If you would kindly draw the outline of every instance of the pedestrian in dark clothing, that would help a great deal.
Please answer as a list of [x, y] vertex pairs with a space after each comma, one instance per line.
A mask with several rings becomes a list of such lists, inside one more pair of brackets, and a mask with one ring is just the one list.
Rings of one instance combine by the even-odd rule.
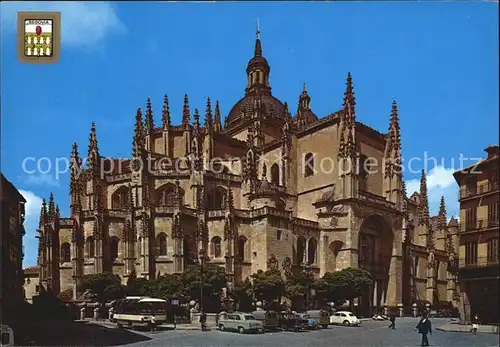
[[421, 342], [421, 346], [429, 346], [429, 343], [427, 335], [429, 334], [432, 335], [432, 326], [427, 314], [425, 312], [424, 314], [416, 327], [416, 329], [422, 336]]
[[201, 326], [202, 331], [206, 331], [207, 330], [206, 325], [206, 321], [207, 317], [206, 313], [202, 312], [200, 316], [200, 319], [199, 319]]
[[396, 314], [395, 316], [395, 314], [391, 314], [390, 319], [391, 325], [390, 323], [389, 328], [393, 329], [394, 331], [395, 327]]

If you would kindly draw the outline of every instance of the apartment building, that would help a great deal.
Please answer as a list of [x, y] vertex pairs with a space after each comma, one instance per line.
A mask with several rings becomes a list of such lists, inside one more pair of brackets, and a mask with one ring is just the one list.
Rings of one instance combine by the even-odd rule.
[[459, 195], [460, 207], [459, 262], [459, 278], [461, 291], [466, 294], [470, 303], [470, 311], [472, 315], [479, 314], [482, 320], [486, 322], [499, 322], [498, 310], [499, 268], [499, 172], [499, 161], [500, 147], [496, 145], [490, 145], [484, 150], [488, 153], [486, 158], [466, 168], [454, 173], [455, 178], [460, 187]]

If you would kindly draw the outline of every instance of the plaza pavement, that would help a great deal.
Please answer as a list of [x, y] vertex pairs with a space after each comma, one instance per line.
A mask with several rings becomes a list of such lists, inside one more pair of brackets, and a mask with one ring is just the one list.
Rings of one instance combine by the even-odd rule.
[[[213, 347], [225, 346], [230, 347], [252, 347], [256, 346], [289, 347], [298, 346], [302, 347], [333, 346], [405, 347], [420, 346], [420, 336], [414, 329], [419, 320], [415, 318], [399, 318], [396, 322], [396, 330], [388, 329], [388, 322], [384, 321], [380, 322], [371, 320], [363, 322], [360, 327], [331, 326], [327, 329], [307, 332], [268, 332], [264, 334], [241, 334], [230, 332], [222, 332], [215, 330], [204, 332], [197, 330], [165, 330], [154, 332], [134, 332], [149, 340], [126, 344], [126, 346], [135, 347], [143, 346], [186, 347], [196, 346]], [[479, 333], [475, 335], [470, 333], [441, 331], [437, 328], [450, 322], [450, 319], [432, 319], [434, 334], [428, 338], [432, 347], [446, 346], [461, 347], [499, 347], [499, 338], [498, 334]]]

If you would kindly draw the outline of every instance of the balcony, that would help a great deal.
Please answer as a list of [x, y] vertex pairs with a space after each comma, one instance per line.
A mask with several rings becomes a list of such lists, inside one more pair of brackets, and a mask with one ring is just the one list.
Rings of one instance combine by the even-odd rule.
[[459, 269], [480, 268], [496, 266], [499, 266], [499, 260], [498, 255], [494, 258], [489, 258], [485, 256], [483, 257], [478, 257], [475, 259], [470, 259], [460, 258], [459, 261]]
[[482, 218], [484, 219], [467, 220], [466, 219], [464, 223], [460, 223], [460, 232], [471, 232], [483, 230], [487, 229], [498, 228], [500, 224], [499, 223], [499, 219], [497, 218], [494, 219], [490, 218]]
[[499, 181], [491, 181], [493, 182], [489, 182], [478, 185], [475, 187], [465, 187], [465, 189], [460, 189], [458, 198], [460, 199], [458, 200], [469, 198], [480, 195], [495, 191], [499, 189], [500, 187]]

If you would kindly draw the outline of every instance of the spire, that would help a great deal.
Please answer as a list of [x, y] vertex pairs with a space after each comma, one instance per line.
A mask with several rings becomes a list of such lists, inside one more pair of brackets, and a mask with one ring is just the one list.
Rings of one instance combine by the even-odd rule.
[[353, 87], [352, 77], [349, 71], [347, 75], [346, 86], [346, 90], [344, 94], [344, 101], [343, 105], [344, 109], [344, 115], [346, 123], [350, 126], [354, 126], [355, 122], [355, 99]]
[[260, 32], [259, 19], [257, 19], [256, 39], [255, 46], [254, 55], [255, 57], [259, 57], [262, 56], [262, 48], [260, 38]]
[[90, 172], [95, 173], [97, 169], [98, 171], [99, 169], [99, 161], [100, 159], [96, 134], [96, 129], [95, 122], [92, 122], [91, 131], [89, 136], [88, 157], [88, 167]]
[[189, 95], [185, 94], [184, 99], [183, 114], [182, 121], [182, 125], [183, 125], [185, 129], [189, 128], [190, 120], [190, 110], [189, 105], [188, 96]]
[[310, 108], [310, 101], [311, 99], [309, 95], [308, 94], [306, 87], [306, 83], [304, 81], [303, 90], [300, 96], [299, 97], [298, 105], [297, 114], [300, 114], [301, 111], [309, 110]]
[[194, 121], [193, 125], [194, 129], [199, 130], [200, 126], [200, 117], [198, 109], [195, 109], [194, 117]]
[[50, 221], [54, 220], [56, 212], [55, 209], [54, 198], [53, 193], [50, 193], [49, 202], [48, 213], [48, 217]]
[[150, 98], [148, 98], [147, 101], [146, 111], [145, 120], [145, 126], [146, 134], [152, 134], [152, 133], [154, 129], [154, 123], [152, 107]]
[[141, 157], [144, 146], [144, 138], [143, 119], [142, 112], [141, 108], [138, 108], [136, 115], [136, 119], [134, 132], [133, 143], [133, 157], [138, 158], [136, 157]]
[[77, 182], [78, 176], [80, 173], [81, 168], [80, 167], [80, 160], [78, 151], [78, 147], [76, 142], [73, 142], [71, 155], [70, 162], [71, 167], [70, 178], [70, 193], [71, 195], [75, 195], [77, 191]]
[[207, 131], [207, 132], [211, 132], [213, 128], [213, 118], [211, 106], [211, 101], [209, 96], [207, 99], [206, 111], [205, 114], [205, 127]]
[[437, 229], [440, 230], [446, 230], [447, 226], [446, 213], [445, 203], [444, 196], [441, 197], [439, 212], [438, 214]]
[[220, 132], [221, 130], [221, 115], [219, 105], [219, 101], [216, 101], [215, 112], [215, 118], [214, 129], [216, 132]]
[[402, 203], [403, 201], [402, 207], [402, 211], [405, 217], [408, 218], [408, 204], [406, 186], [404, 180], [402, 180]]
[[428, 225], [429, 221], [429, 211], [428, 200], [426, 180], [426, 175], [424, 170], [422, 170], [420, 185], [420, 203], [418, 207], [419, 217], [418, 225]]
[[394, 151], [395, 157], [399, 156], [401, 151], [401, 143], [400, 130], [398, 110], [397, 104], [394, 99], [392, 103], [392, 108], [389, 128], [390, 140], [392, 144], [392, 148]]
[[271, 87], [269, 82], [270, 68], [269, 64], [263, 55], [262, 46], [260, 38], [260, 31], [261, 30], [257, 29], [255, 45], [254, 51], [254, 55], [248, 63], [246, 71], [247, 73], [247, 81], [248, 79], [247, 87], [245, 91], [247, 95], [254, 95], [257, 93], [261, 93], [267, 95], [271, 95]]
[[44, 200], [43, 198], [40, 212], [39, 229], [42, 229], [45, 224], [47, 221], [47, 206], [45, 198]]
[[169, 103], [167, 94], [165, 94], [164, 99], [164, 103], [162, 115], [162, 123], [163, 129], [169, 128], [171, 124], [170, 114], [169, 107]]

